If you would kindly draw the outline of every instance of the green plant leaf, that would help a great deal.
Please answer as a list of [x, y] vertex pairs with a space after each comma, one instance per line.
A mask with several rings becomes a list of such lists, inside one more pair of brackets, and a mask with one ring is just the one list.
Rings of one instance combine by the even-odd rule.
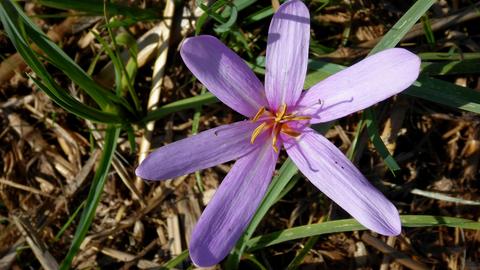
[[83, 211], [68, 253], [60, 265], [60, 269], [65, 270], [70, 269], [70, 267], [74, 257], [78, 252], [81, 244], [85, 238], [86, 235], [94, 218], [96, 211], [108, 174], [115, 151], [120, 131], [120, 128], [113, 126], [109, 126], [106, 131], [102, 155], [100, 159], [99, 165], [95, 173], [85, 205], [85, 207]]
[[189, 254], [188, 250], [184, 250], [177, 256], [173, 258], [167, 262], [161, 267], [160, 266], [160, 270], [166, 270], [173, 269], [182, 262], [188, 258]]
[[[309, 237], [332, 233], [344, 232], [362, 230], [368, 230], [353, 219], [344, 219], [309, 225], [300, 226], [275, 232], [250, 239], [247, 245], [248, 251], [253, 251], [273, 245], [293, 240]], [[469, 229], [480, 230], [480, 222], [470, 220], [461, 218], [448, 217], [424, 215], [401, 215], [402, 227], [420, 227], [443, 226]]]
[[[86, 13], [90, 15], [103, 15], [104, 12], [103, 1], [95, 0], [67, 0], [69, 1], [61, 0], [37, 0], [37, 2], [42, 5], [59, 9], [70, 10], [74, 10]], [[129, 19], [134, 21], [134, 22], [146, 20], [151, 20], [160, 19], [161, 13], [154, 12], [151, 10], [145, 9], [141, 9], [134, 6], [130, 6], [118, 4], [118, 2], [110, 1], [106, 1], [107, 5], [108, 12], [112, 15], [122, 15]]]
[[417, 0], [408, 10], [393, 26], [383, 37], [370, 52], [369, 55], [382, 51], [386, 49], [395, 47], [408, 32], [413, 26], [437, 0]]
[[209, 93], [205, 93], [194, 97], [188, 98], [173, 102], [158, 108], [147, 114], [140, 122], [146, 124], [147, 122], [157, 120], [162, 118], [169, 114], [183, 110], [188, 109], [194, 109], [201, 105], [205, 105], [218, 102], [218, 100], [213, 94]]
[[480, 92], [474, 90], [469, 88], [458, 86], [454, 84], [440, 80], [426, 77], [420, 77], [415, 84], [402, 93], [412, 96], [417, 97], [451, 107], [480, 114]]
[[[1, 20], [6, 32], [17, 50], [27, 63], [41, 80], [44, 85], [50, 88], [50, 92], [61, 95], [56, 99], [61, 98], [66, 102], [74, 97], [66, 98], [70, 95], [65, 91], [58, 92], [59, 88], [56, 83], [39, 59], [36, 52], [34, 52], [29, 43], [28, 39], [31, 39], [45, 53], [45, 57], [54, 65], [66, 74], [71, 79], [91, 96], [104, 111], [115, 115], [122, 120], [116, 122], [124, 122], [128, 119], [128, 115], [123, 108], [130, 107], [127, 101], [116, 96], [111, 92], [101, 87], [97, 84], [70, 58], [43, 33], [37, 28], [15, 3], [6, 0], [2, 0], [0, 8], [1, 16]], [[78, 105], [72, 103], [70, 107]]]
[[[119, 113], [112, 110], [109, 112], [103, 112], [94, 108], [85, 105], [69, 95], [67, 91], [61, 89], [46, 69], [38, 58], [36, 53], [32, 50], [27, 42], [24, 38], [25, 32], [18, 32], [24, 30], [24, 24], [14, 24], [13, 21], [17, 14], [13, 4], [3, 0], [0, 5], [0, 19], [7, 34], [10, 38], [13, 44], [19, 53], [35, 73], [39, 79], [31, 77], [38, 87], [41, 89], [60, 106], [72, 113], [78, 116], [98, 122], [109, 123], [122, 123], [126, 121]], [[109, 108], [108, 103], [105, 108]]]

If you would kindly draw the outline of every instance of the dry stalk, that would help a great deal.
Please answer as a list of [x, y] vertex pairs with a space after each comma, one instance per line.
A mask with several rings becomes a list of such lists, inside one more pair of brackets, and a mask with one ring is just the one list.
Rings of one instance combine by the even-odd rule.
[[[159, 39], [154, 49], [159, 52], [154, 65], [152, 77], [153, 78], [152, 87], [148, 100], [147, 111], [151, 111], [157, 108], [158, 103], [159, 103], [165, 69], [169, 47], [169, 44], [171, 32], [171, 27], [173, 22], [172, 18], [175, 10], [175, 2], [172, 0], [168, 0], [162, 17], [170, 19], [165, 19], [155, 28]], [[150, 151], [151, 143], [151, 139], [155, 125], [154, 121], [147, 123], [140, 144], [138, 163], [142, 162]], [[136, 176], [135, 181], [135, 185], [141, 194], [143, 191], [144, 183], [142, 179]]]

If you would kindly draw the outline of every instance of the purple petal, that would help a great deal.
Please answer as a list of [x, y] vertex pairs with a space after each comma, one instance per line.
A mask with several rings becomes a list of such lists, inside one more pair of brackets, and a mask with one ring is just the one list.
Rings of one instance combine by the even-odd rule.
[[259, 124], [248, 121], [242, 121], [232, 124], [222, 126], [202, 132], [196, 135], [167, 145], [158, 149], [149, 155], [139, 166], [136, 170], [136, 173], [139, 177], [150, 180], [162, 180], [180, 176], [202, 169], [214, 166], [240, 157], [258, 147], [257, 142], [250, 144], [250, 137], [253, 131]]
[[398, 235], [401, 231], [401, 224], [398, 212], [394, 205], [380, 192], [370, 184], [370, 183], [354, 165], [344, 156], [342, 152], [325, 138], [308, 127], [298, 140], [292, 139], [286, 140], [284, 144], [288, 154], [292, 159], [299, 169], [314, 185], [345, 210], [364, 226], [374, 231], [384, 235]]
[[414, 54], [404, 49], [398, 48], [394, 48], [380, 52], [365, 59], [352, 66], [333, 75], [315, 85], [309, 90], [304, 95], [300, 100], [296, 110], [303, 111], [301, 115], [309, 115], [313, 117], [310, 123], [316, 123], [325, 122], [340, 118], [344, 116], [368, 107], [402, 91], [411, 85], [418, 78], [420, 67], [420, 59]]
[[253, 117], [259, 109], [267, 104], [262, 84], [253, 72], [239, 56], [228, 48], [216, 38], [212, 36], [205, 35], [186, 39], [181, 48], [181, 56], [186, 65], [205, 87], [224, 103], [236, 111], [248, 117]]
[[223, 181], [197, 223], [193, 231], [189, 248], [190, 256], [195, 265], [202, 267], [206, 267], [214, 265], [221, 261], [231, 250], [244, 231], [251, 220], [266, 191], [271, 179], [275, 166], [278, 155], [273, 150], [270, 143], [265, 143], [254, 151], [238, 160]]
[[273, 17], [270, 25], [267, 44], [265, 86], [267, 98], [271, 109], [277, 109], [280, 105], [285, 104], [290, 107], [296, 103], [300, 96], [304, 84], [307, 68], [310, 31], [310, 24], [309, 11], [303, 2], [296, 0], [283, 3]]

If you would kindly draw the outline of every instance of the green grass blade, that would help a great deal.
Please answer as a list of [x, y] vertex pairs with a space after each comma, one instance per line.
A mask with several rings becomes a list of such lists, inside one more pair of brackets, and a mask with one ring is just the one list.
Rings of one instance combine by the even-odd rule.
[[468, 200], [451, 196], [439, 192], [435, 192], [422, 190], [416, 188], [412, 190], [411, 189], [411, 193], [417, 195], [433, 199], [438, 200], [455, 203], [460, 204], [476, 206], [480, 206], [480, 201], [476, 201]]
[[[69, 1], [61, 0], [37, 0], [38, 3], [42, 5], [59, 9], [70, 10], [74, 10], [86, 13], [90, 15], [103, 15], [104, 11], [102, 1], [96, 0], [67, 0]], [[141, 9], [134, 6], [130, 6], [118, 4], [118, 1], [104, 1], [107, 3], [107, 7], [110, 14], [114, 16], [118, 15], [122, 15], [126, 17], [135, 21], [150, 20], [155, 20], [160, 18], [161, 14], [147, 9]]]
[[188, 258], [189, 254], [188, 250], [184, 250], [177, 256], [173, 258], [163, 265], [160, 269], [161, 270], [167, 270], [172, 269]]
[[[135, 91], [135, 79], [137, 75], [138, 69], [138, 64], [137, 60], [138, 52], [138, 48], [137, 43], [134, 37], [128, 33], [121, 33], [114, 37], [109, 27], [107, 27], [114, 43], [115, 48], [117, 48], [117, 57], [120, 57], [120, 53], [118, 51], [118, 45], [124, 46], [128, 51], [130, 56], [128, 61], [126, 65], [124, 65], [123, 61], [120, 61], [121, 67], [123, 73], [122, 80], [120, 91], [126, 91], [123, 89], [127, 89], [138, 113], [142, 111], [141, 103]], [[126, 95], [122, 92], [122, 96]]]
[[209, 93], [205, 93], [200, 95], [189, 98], [184, 99], [170, 103], [159, 108], [147, 114], [141, 121], [142, 123], [146, 123], [150, 121], [154, 121], [162, 118], [169, 114], [183, 110], [188, 109], [194, 109], [201, 105], [205, 105], [218, 102], [218, 100], [213, 94]]
[[425, 34], [427, 41], [431, 48], [433, 48], [435, 44], [435, 38], [428, 15], [426, 14], [422, 16], [422, 23]]
[[[234, 0], [233, 2], [233, 6], [234, 4], [237, 8], [239, 12], [240, 11], [250, 6], [258, 1], [259, 0]], [[227, 14], [224, 15], [228, 15], [228, 11], [226, 11]]]
[[413, 26], [437, 0], [418, 0], [409, 9], [394, 25], [384, 36], [378, 44], [370, 51], [369, 55], [379, 52], [386, 49], [395, 47]]
[[62, 89], [58, 85], [49, 83], [45, 84], [36, 78], [30, 77], [36, 85], [50, 97], [54, 102], [67, 111], [80, 117], [86, 119], [96, 122], [101, 123], [105, 123], [116, 124], [125, 123], [125, 119], [116, 114], [104, 112], [90, 107], [85, 105], [69, 95]]
[[103, 150], [99, 165], [95, 173], [91, 187], [85, 204], [85, 208], [83, 211], [68, 253], [60, 266], [60, 269], [65, 270], [70, 269], [71, 264], [75, 255], [78, 253], [80, 246], [84, 239], [94, 218], [99, 201], [107, 178], [111, 163], [116, 147], [120, 131], [119, 127], [109, 126], [106, 132]]
[[422, 62], [422, 74], [432, 76], [445, 75], [468, 74], [476, 74], [480, 73], [480, 69], [478, 69], [480, 62], [479, 60], [465, 60], [461, 61], [452, 61], [430, 62]]
[[125, 120], [117, 114], [108, 112], [103, 112], [85, 105], [69, 95], [67, 91], [61, 89], [46, 69], [38, 58], [37, 54], [33, 51], [23, 37], [24, 36], [20, 31], [24, 30], [23, 24], [18, 25], [14, 24], [15, 13], [11, 16], [12, 12], [8, 13], [7, 8], [12, 9], [11, 3], [6, 3], [6, 1], [2, 1], [0, 5], [0, 19], [7, 34], [15, 47], [19, 53], [39, 78], [32, 78], [36, 85], [41, 89], [59, 105], [68, 111], [79, 116], [96, 122], [111, 123], [123, 123]]
[[423, 61], [453, 61], [472, 60], [480, 60], [480, 53], [464, 53], [442, 52], [425, 52], [423, 53], [419, 53], [418, 55], [422, 60]]
[[422, 77], [417, 80], [417, 82], [402, 93], [420, 98], [451, 107], [480, 114], [480, 94], [479, 92], [469, 88], [458, 86], [454, 84], [440, 80], [426, 77]]
[[[199, 131], [200, 121], [202, 111], [202, 107], [201, 105], [197, 107], [196, 107], [192, 122], [192, 127], [191, 132], [192, 130], [192, 135], [198, 134]], [[200, 193], [204, 193], [204, 187], [200, 171], [196, 171], [195, 173], [195, 177], [198, 189], [199, 189]], [[207, 89], [203, 86], [201, 90], [200, 94], [205, 94]]]
[[243, 20], [243, 23], [247, 25], [261, 20], [271, 16], [274, 14], [273, 8], [270, 6], [269, 6], [255, 12], [251, 14]]
[[308, 253], [313, 247], [316, 244], [320, 237], [320, 235], [316, 235], [309, 238], [305, 244], [303, 245], [304, 247], [298, 252], [294, 258], [289, 264], [286, 269], [287, 270], [293, 270], [298, 268], [303, 261], [305, 257]]
[[83, 201], [77, 208], [74, 212], [69, 218], [66, 223], [62, 226], [58, 233], [55, 235], [54, 240], [54, 241], [58, 241], [65, 231], [71, 224], [83, 208], [85, 205], [85, 201]]
[[365, 125], [367, 128], [368, 133], [370, 137], [371, 142], [374, 144], [375, 148], [383, 159], [387, 166], [391, 171], [394, 175], [395, 170], [396, 171], [401, 169], [393, 157], [389, 152], [386, 146], [378, 133], [378, 124], [375, 116], [372, 110], [365, 110], [364, 114], [365, 118]]
[[[254, 251], [266, 247], [288, 241], [309, 237], [332, 233], [344, 232], [361, 230], [365, 230], [367, 229], [353, 219], [345, 219], [343, 220], [329, 221], [323, 223], [301, 226], [279, 231], [273, 233], [252, 238], [248, 243], [248, 251]], [[460, 218], [422, 215], [402, 215], [401, 218], [403, 227], [420, 227], [443, 226], [469, 229], [480, 230], [480, 222]]]
[[113, 108], [116, 103], [120, 104], [125, 107], [130, 106], [125, 100], [117, 96], [112, 92], [102, 87], [92, 80], [88, 74], [80, 67], [64, 52], [41, 31], [23, 12], [19, 7], [14, 4], [10, 3], [6, 0], [4, 0], [3, 5], [7, 13], [12, 19], [13, 25], [18, 28], [24, 28], [26, 34], [23, 38], [28, 45], [27, 37], [33, 41], [44, 53], [48, 61], [63, 72], [74, 82], [82, 88], [102, 109], [106, 109], [112, 111], [120, 110], [120, 108]]

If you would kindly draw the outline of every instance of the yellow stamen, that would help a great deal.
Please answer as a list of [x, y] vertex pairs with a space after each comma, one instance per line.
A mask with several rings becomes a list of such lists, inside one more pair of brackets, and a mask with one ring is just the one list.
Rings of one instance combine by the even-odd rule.
[[272, 146], [275, 152], [278, 153], [279, 151], [279, 149], [277, 147], [277, 142], [279, 133], [282, 127], [281, 126], [277, 126], [274, 130], [274, 132], [272, 140]]
[[282, 104], [276, 114], [275, 122], [276, 121], [277, 122], [281, 120], [282, 120], [282, 119], [285, 115], [287, 108], [286, 104]]
[[270, 135], [273, 141], [271, 141], [273, 150], [277, 153], [279, 152], [279, 147], [277, 146], [280, 134], [280, 132], [286, 135], [293, 137], [298, 137], [302, 133], [289, 126], [288, 122], [295, 121], [309, 120], [312, 118], [308, 116], [297, 116], [295, 111], [287, 114], [287, 104], [282, 104], [275, 113], [270, 112], [269, 110], [262, 106], [251, 120], [253, 122], [259, 121], [263, 123], [256, 127], [251, 136], [250, 142], [253, 144], [258, 136], [264, 132], [268, 131], [272, 133]]
[[261, 124], [253, 131], [250, 142], [252, 143], [250, 144], [253, 144], [255, 140], [258, 136], [259, 135], [263, 132], [266, 127], [267, 129], [267, 124], [268, 123], [264, 122]]
[[277, 146], [275, 145], [273, 145], [273, 149], [275, 153], [279, 153], [279, 150]]
[[307, 116], [298, 116], [292, 115], [288, 115], [284, 117], [283, 117], [282, 121], [296, 121], [307, 120], [311, 120], [311, 117]]
[[252, 122], [256, 122], [263, 114], [265, 111], [265, 107], [262, 106], [258, 111], [252, 120]]

